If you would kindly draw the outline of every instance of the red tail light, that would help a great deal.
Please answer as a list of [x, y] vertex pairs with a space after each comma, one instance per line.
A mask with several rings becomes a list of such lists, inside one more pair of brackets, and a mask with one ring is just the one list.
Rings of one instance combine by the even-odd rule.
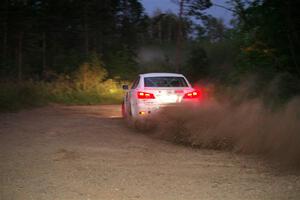
[[137, 92], [137, 95], [138, 99], [155, 99], [155, 98], [154, 94], [145, 92]]
[[186, 99], [194, 99], [202, 97], [201, 96], [201, 92], [198, 90], [194, 90], [196, 91], [189, 92], [185, 94], [183, 98]]

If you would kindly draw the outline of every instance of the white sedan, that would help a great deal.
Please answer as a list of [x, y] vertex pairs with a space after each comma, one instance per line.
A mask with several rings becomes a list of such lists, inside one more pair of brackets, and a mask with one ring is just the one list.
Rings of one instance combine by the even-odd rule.
[[144, 118], [153, 114], [161, 108], [166, 106], [175, 105], [179, 103], [190, 102], [198, 102], [201, 97], [201, 91], [197, 90], [192, 87], [188, 81], [182, 74], [168, 73], [148, 73], [146, 74], [140, 74], [129, 89], [128, 85], [124, 85], [123, 89], [127, 91], [122, 105], [122, 111], [123, 117], [130, 117], [136, 119]]

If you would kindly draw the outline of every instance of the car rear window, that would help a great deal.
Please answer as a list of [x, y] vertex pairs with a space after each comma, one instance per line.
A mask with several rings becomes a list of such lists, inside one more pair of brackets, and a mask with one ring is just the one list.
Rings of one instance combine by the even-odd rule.
[[147, 87], [188, 87], [188, 85], [186, 81], [183, 77], [145, 77], [144, 80], [144, 86]]

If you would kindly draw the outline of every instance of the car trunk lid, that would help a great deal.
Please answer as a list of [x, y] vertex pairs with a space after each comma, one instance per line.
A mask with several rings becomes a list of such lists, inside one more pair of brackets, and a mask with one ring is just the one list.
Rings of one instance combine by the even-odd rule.
[[155, 98], [155, 102], [159, 104], [166, 104], [179, 103], [181, 102], [184, 95], [186, 93], [190, 91], [191, 91], [191, 89], [186, 87], [184, 88], [148, 88], [143, 91], [148, 92], [154, 94]]

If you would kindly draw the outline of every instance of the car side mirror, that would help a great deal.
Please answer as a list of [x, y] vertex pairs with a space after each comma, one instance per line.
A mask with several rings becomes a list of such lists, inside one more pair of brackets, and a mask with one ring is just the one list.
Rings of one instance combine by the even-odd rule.
[[122, 85], [123, 90], [128, 90], [129, 89], [128, 85]]

